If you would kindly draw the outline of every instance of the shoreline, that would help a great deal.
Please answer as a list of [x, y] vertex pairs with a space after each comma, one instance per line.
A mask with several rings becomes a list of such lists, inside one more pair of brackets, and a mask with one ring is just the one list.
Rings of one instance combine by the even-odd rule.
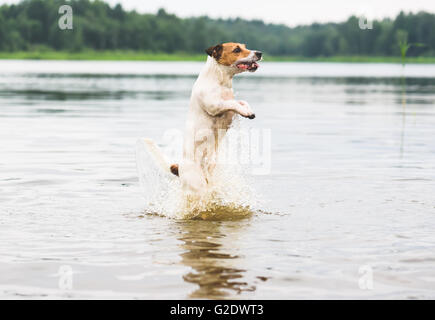
[[[56, 51], [21, 51], [17, 52], [0, 52], [0, 60], [79, 60], [102, 61], [205, 61], [205, 54], [198, 54], [176, 53], [169, 54], [165, 53], [151, 53], [131, 51], [82, 51], [78, 52]], [[267, 56], [266, 54], [264, 61], [277, 62], [320, 62], [343, 63], [402, 63], [401, 57], [352, 56], [311, 57], [279, 56]], [[435, 64], [435, 57], [410, 57], [405, 59], [405, 63], [431, 64]]]

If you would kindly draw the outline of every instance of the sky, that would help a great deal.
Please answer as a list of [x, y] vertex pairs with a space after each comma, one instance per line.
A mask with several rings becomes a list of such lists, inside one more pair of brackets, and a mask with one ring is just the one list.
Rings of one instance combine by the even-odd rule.
[[[423, 10], [435, 13], [435, 0], [309, 0], [240, 0], [236, 1], [232, 0], [104, 0], [112, 5], [120, 2], [125, 9], [134, 9], [142, 13], [155, 13], [161, 6], [167, 11], [183, 17], [206, 15], [216, 18], [241, 17], [248, 19], [260, 19], [270, 23], [281, 23], [292, 26], [317, 22], [338, 22], [346, 20], [351, 14], [364, 15], [370, 19], [375, 19], [395, 16], [402, 10], [416, 12]], [[7, 3], [16, 3], [20, 0], [0, 0], [0, 4]]]

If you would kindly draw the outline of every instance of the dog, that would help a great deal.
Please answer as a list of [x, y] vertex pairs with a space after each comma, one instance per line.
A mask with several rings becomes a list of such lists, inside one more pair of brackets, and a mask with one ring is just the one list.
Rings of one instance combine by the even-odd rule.
[[169, 171], [180, 178], [183, 190], [188, 195], [200, 195], [205, 192], [213, 177], [213, 171], [216, 165], [219, 146], [227, 131], [237, 115], [250, 119], [255, 119], [255, 114], [246, 100], [235, 100], [232, 85], [232, 80], [235, 75], [244, 72], [255, 72], [259, 67], [258, 63], [262, 58], [262, 52], [247, 49], [245, 44], [229, 42], [216, 45], [205, 50], [208, 56], [207, 60], [194, 85], [192, 90], [183, 143], [183, 156], [180, 164], [167, 165], [163, 156], [151, 140], [146, 139], [149, 151], [154, 154], [156, 160]]

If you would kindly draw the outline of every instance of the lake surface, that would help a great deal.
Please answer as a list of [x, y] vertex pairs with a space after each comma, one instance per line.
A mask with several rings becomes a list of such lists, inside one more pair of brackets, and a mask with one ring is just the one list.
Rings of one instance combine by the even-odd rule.
[[183, 130], [191, 88], [203, 63], [177, 62], [118, 62], [0, 61], [0, 298], [109, 298], [182, 299], [188, 298], [305, 299], [333, 298], [392, 299], [435, 299], [435, 65], [355, 64], [319, 63], [263, 63], [257, 73], [238, 76], [233, 84], [238, 98], [250, 102], [257, 116], [255, 120], [241, 119], [242, 125], [271, 132], [271, 172], [249, 177], [262, 204], [255, 214], [245, 219], [218, 221], [184, 220], [147, 214], [148, 209], [136, 170], [135, 145], [138, 138], [149, 137], [162, 144], [164, 131], [175, 129]]

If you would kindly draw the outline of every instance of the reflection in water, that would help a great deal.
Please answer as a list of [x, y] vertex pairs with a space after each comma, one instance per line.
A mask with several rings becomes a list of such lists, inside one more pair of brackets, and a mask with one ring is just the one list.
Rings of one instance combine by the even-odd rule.
[[220, 231], [223, 227], [224, 223], [230, 223], [231, 227], [231, 234], [237, 233], [246, 224], [246, 220], [240, 221], [225, 222], [219, 221], [187, 221], [177, 221], [177, 226], [180, 230], [180, 236], [178, 239], [182, 241], [181, 247], [184, 251], [181, 255], [181, 263], [194, 269], [182, 277], [187, 282], [196, 284], [200, 287], [189, 295], [190, 298], [206, 298], [211, 299], [224, 298], [235, 293], [238, 294], [247, 291], [255, 291], [255, 286], [250, 285], [243, 279], [243, 275], [246, 270], [236, 267], [240, 262], [240, 256], [229, 253], [237, 247], [237, 243], [229, 242], [224, 232]]

